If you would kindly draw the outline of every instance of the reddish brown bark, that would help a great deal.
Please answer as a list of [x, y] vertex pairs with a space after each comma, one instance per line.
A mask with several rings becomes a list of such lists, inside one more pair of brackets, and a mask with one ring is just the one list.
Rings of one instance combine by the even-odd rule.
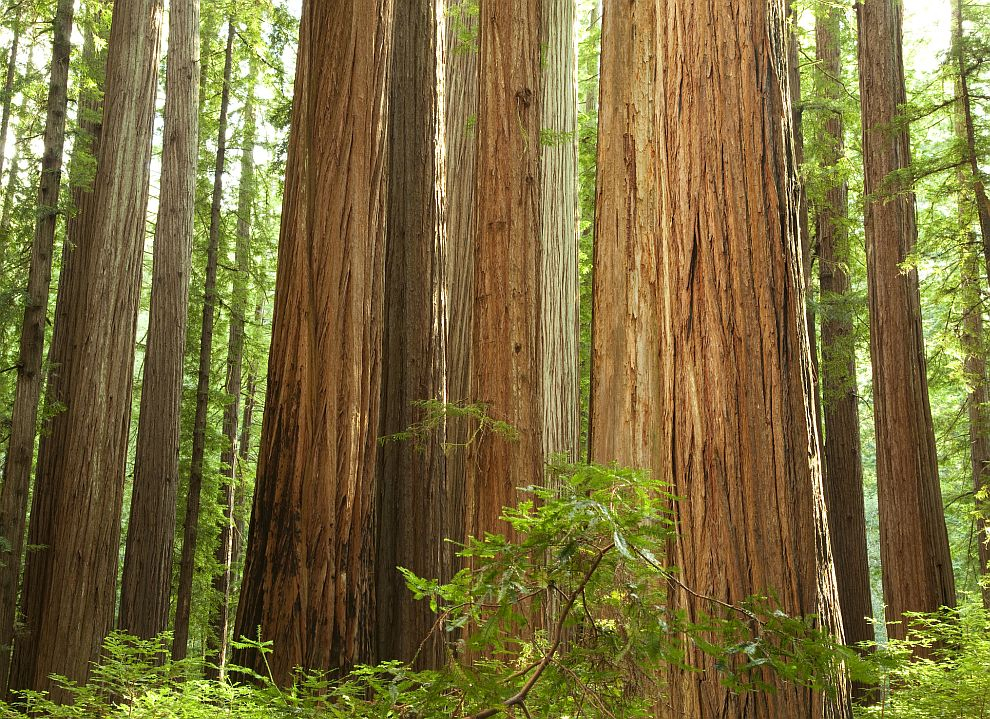
[[277, 683], [290, 682], [293, 667], [342, 669], [373, 659], [376, 644], [374, 606], [376, 511], [376, 470], [383, 305], [387, 108], [386, 70], [389, 64], [393, 6], [391, 0], [307, 0], [303, 10], [286, 181], [267, 398], [246, 565], [234, 635], [256, 636], [257, 628], [277, 649], [263, 660], [253, 651], [235, 652], [234, 663], [266, 672], [269, 665]]
[[917, 240], [915, 197], [897, 173], [910, 166], [910, 139], [905, 125], [898, 123], [900, 108], [906, 101], [901, 40], [901, 5], [895, 0], [872, 0], [857, 5], [865, 190], [868, 197], [866, 205], [866, 236], [877, 458], [877, 478], [880, 524], [880, 544], [888, 634], [895, 639], [905, 637], [904, 612], [931, 612], [943, 605], [955, 605], [955, 591], [939, 479], [929, 399], [917, 269], [905, 266]]
[[134, 350], [144, 235], [162, 7], [160, 0], [139, 0], [114, 5], [105, 89], [103, 130], [109, 141], [100, 143], [93, 191], [82, 204], [72, 240], [76, 246], [58, 298], [64, 309], [57, 313], [51, 356], [58, 369], [49, 382], [49, 395], [66, 407], [51, 420], [41, 440], [28, 543], [45, 548], [28, 554], [21, 605], [28, 632], [16, 640], [10, 685], [14, 689], [50, 690], [57, 701], [69, 696], [48, 678], [53, 672], [84, 682], [113, 621]]

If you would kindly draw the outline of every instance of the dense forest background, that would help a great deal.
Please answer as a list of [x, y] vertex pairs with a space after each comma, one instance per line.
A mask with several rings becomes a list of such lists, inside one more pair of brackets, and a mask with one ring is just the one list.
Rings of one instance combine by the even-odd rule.
[[[694, 663], [726, 674], [725, 692], [781, 693], [714, 714], [712, 689], [676, 700], [689, 716], [782, 716], [773, 708], [814, 705], [777, 681], [796, 683], [846, 717], [849, 692], [879, 716], [986, 716], [990, 686], [978, 676], [990, 654], [987, 520], [990, 435], [986, 321], [990, 254], [990, 203], [983, 188], [990, 141], [990, 6], [979, 0], [875, 0], [890, 11], [886, 33], [863, 37], [863, 6], [828, 0], [746, 0], [738, 14], [711, 21], [714, 35], [765, 22], [769, 44], [742, 34], [743, 53], [772, 55], [762, 103], [726, 120], [779, 131], [796, 173], [792, 207], [795, 246], [765, 265], [768, 294], [750, 309], [776, 307], [781, 335], [748, 338], [786, 367], [774, 427], [809, 415], [813, 462], [777, 486], [809, 486], [744, 520], [813, 540], [827, 500], [835, 566], [818, 558], [819, 595], [799, 585], [816, 577], [814, 546], [794, 547], [797, 607], [771, 578], [793, 581], [789, 569], [706, 573], [690, 557], [731, 554], [716, 518], [706, 551], [667, 534], [665, 492], [687, 494], [675, 476], [711, 439], [650, 439], [670, 388], [650, 349], [676, 321], [642, 298], [656, 287], [622, 284], [666, 264], [643, 236], [688, 220], [659, 176], [697, 148], [679, 142], [659, 99], [693, 58], [669, 37], [694, 33], [687, 3], [513, 0], [486, 16], [486, 0], [339, 2], [135, 0], [129, 11], [108, 0], [0, 0], [0, 425], [2, 572], [0, 579], [0, 688], [50, 691], [54, 700], [108, 714], [170, 693], [183, 717], [227, 701], [245, 716], [277, 715], [294, 667], [342, 670], [389, 659], [411, 661], [416, 669], [367, 670], [342, 688], [303, 680], [294, 710], [342, 716], [494, 716], [493, 705], [514, 716], [661, 716], [663, 688], [684, 681], [655, 667]], [[921, 337], [874, 309], [871, 347], [871, 291], [879, 304], [885, 282], [868, 271], [867, 248], [897, 243], [888, 227], [870, 240], [867, 207], [896, 205], [913, 194], [917, 240], [890, 262], [917, 280]], [[937, 479], [941, 500], [886, 520], [892, 527], [921, 516], [887, 552], [925, 555], [894, 570], [881, 563], [881, 505], [912, 497], [900, 457]], [[686, 570], [663, 634], [707, 637], [685, 649], [658, 649], [643, 618], [670, 599], [645, 573], [663, 563]], [[869, 54], [903, 49], [904, 94], [890, 123], [871, 117], [861, 88], [898, 83], [897, 73]], [[893, 403], [875, 418], [875, 376], [902, 377], [900, 351], [923, 369], [910, 405]], [[408, 590], [387, 571], [400, 562], [425, 579], [405, 578], [435, 608], [473, 606], [430, 643], [433, 615], [407, 608]], [[540, 277], [540, 314], [527, 303], [532, 242], [563, 225], [560, 263]], [[952, 575], [940, 601], [897, 595], [889, 645], [890, 584], [925, 585], [947, 539]], [[506, 344], [517, 324], [547, 342], [537, 377], [517, 368], [532, 348], [485, 355], [485, 342]], [[864, 148], [864, 119], [908, 140], [890, 168]], [[503, 529], [508, 538], [468, 550], [471, 579], [455, 576], [454, 548], [439, 540]], [[744, 608], [716, 626], [687, 610], [692, 590], [718, 597]], [[788, 343], [790, 289], [806, 304], [810, 367]], [[716, 134], [728, 96], [701, 99], [693, 131], [702, 147]], [[809, 464], [800, 436], [785, 427], [769, 441], [782, 464]], [[515, 487], [546, 484], [555, 489], [521, 510], [509, 531], [497, 515], [522, 497]], [[956, 603], [960, 612], [909, 637], [897, 621]], [[475, 201], [539, 176], [540, 200]], [[788, 613], [822, 617], [790, 624], [747, 595], [775, 592]], [[853, 478], [853, 499], [821, 485], [833, 462]], [[539, 74], [540, 103], [498, 90]], [[925, 702], [952, 684], [959, 714], [939, 713]], [[301, 564], [309, 568], [298, 596], [272, 590]], [[48, 680], [52, 671], [84, 684], [100, 656], [93, 694]], [[745, 139], [727, 162], [756, 184]], [[277, 620], [281, 601], [293, 640], [252, 631]], [[578, 563], [562, 579], [540, 567], [547, 553]], [[608, 507], [609, 530], [577, 518], [597, 501]], [[708, 186], [719, 173], [684, 165], [682, 183]], [[220, 689], [252, 673], [270, 693]], [[864, 568], [855, 609], [847, 607], [843, 582]], [[738, 463], [760, 465], [760, 439], [745, 440]], [[491, 626], [480, 644], [457, 644], [458, 631]], [[507, 691], [528, 674], [556, 688]], [[320, 245], [339, 210], [344, 241]], [[432, 468], [445, 479], [435, 485], [402, 482]], [[602, 478], [588, 461], [635, 467]], [[496, 241], [458, 242], [504, 222]], [[441, 254], [402, 244], [434, 235]], [[617, 546], [607, 575], [591, 580], [606, 552]], [[627, 243], [610, 255], [595, 242], [601, 236]], [[466, 669], [431, 675], [454, 654]], [[745, 509], [769, 491], [757, 482], [742, 503]], [[319, 507], [336, 508], [335, 520], [317, 529]], [[373, 209], [387, 183], [387, 224]], [[782, 167], [770, 141], [761, 168]], [[722, 344], [698, 345], [699, 368]], [[500, 100], [511, 131], [493, 130]], [[724, 323], [745, 334], [745, 308]], [[136, 643], [107, 633], [115, 627], [153, 643]], [[368, 594], [378, 596], [375, 622], [363, 610]], [[322, 614], [310, 583], [327, 585]], [[743, 196], [713, 192], [730, 211]], [[372, 588], [353, 568], [374, 564]], [[861, 640], [878, 642], [871, 651], [841, 648]], [[299, 41], [300, 18], [308, 11], [312, 29]], [[336, 471], [341, 486], [312, 490]], [[175, 683], [203, 673], [216, 684]], [[337, 571], [352, 582], [334, 595]], [[34, 477], [57, 477], [39, 494]], [[924, 458], [929, 432], [938, 456]], [[696, 322], [714, 321], [706, 304]]]

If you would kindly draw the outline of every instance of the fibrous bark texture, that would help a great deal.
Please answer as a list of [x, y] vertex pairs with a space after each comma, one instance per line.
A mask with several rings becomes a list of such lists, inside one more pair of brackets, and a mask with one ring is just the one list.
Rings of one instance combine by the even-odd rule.
[[290, 682], [292, 667], [340, 669], [371, 660], [374, 654], [375, 504], [383, 300], [387, 109], [386, 72], [390, 57], [393, 3], [389, 0], [308, 0], [303, 9], [279, 255], [279, 267], [266, 404], [246, 566], [234, 635], [256, 636], [257, 628], [277, 649], [265, 659], [248, 650], [235, 653], [234, 662], [264, 672], [268, 664], [277, 683]]
[[154, 637], [168, 628], [179, 464], [180, 417], [194, 215], [198, 132], [199, 0], [172, 0], [170, 8], [161, 189], [154, 245], [150, 311], [139, 416], [132, 497], [123, 572], [118, 626], [121, 630], [143, 638]]
[[230, 18], [228, 25], [218, 125], [217, 148], [215, 159], [203, 300], [203, 309], [199, 347], [196, 400], [193, 428], [193, 437], [183, 530], [183, 538], [176, 601], [172, 658], [178, 660], [186, 656], [189, 635], [196, 550], [198, 545], [200, 512], [206, 443], [206, 425], [209, 402], [216, 306], [217, 267], [221, 226], [223, 179], [226, 163], [227, 131], [235, 31], [234, 19]]
[[[812, 407], [812, 380], [802, 278], [795, 162], [791, 130], [784, 3], [780, 0], [747, 0], [732, 4], [716, 0], [679, 0], [666, 3], [661, 9], [658, 65], [661, 73], [659, 155], [661, 211], [659, 290], [664, 474], [679, 500], [675, 506], [678, 534], [668, 561], [680, 568], [683, 584], [700, 595], [735, 604], [754, 594], [772, 594], [781, 609], [792, 615], [825, 614], [836, 605], [832, 567], [815, 559], [829, 552]], [[771, 718], [820, 716], [824, 700], [809, 690], [778, 681], [777, 692], [737, 695], [719, 683], [714, 660], [686, 642], [686, 659], [704, 672], [670, 671], [670, 716]], [[693, 618], [713, 609], [711, 604], [673, 584], [670, 604]], [[833, 707], [828, 714], [842, 717], [844, 707]]]
[[52, 419], [41, 440], [28, 543], [41, 548], [28, 554], [21, 603], [28, 631], [16, 641], [10, 684], [13, 689], [51, 690], [56, 701], [68, 698], [48, 677], [54, 672], [84, 682], [113, 621], [122, 500], [130, 408], [135, 332], [141, 275], [162, 9], [160, 0], [139, 0], [114, 4], [105, 87], [103, 132], [108, 140], [100, 144], [94, 189], [80, 207], [71, 262], [58, 302], [67, 304], [55, 323], [52, 358], [59, 371], [51, 378], [49, 395], [66, 408]]
[[907, 128], [896, 123], [900, 106], [906, 102], [901, 39], [901, 4], [895, 0], [872, 0], [857, 5], [865, 190], [867, 197], [865, 221], [870, 317], [881, 556], [888, 633], [893, 639], [906, 636], [905, 612], [927, 612], [955, 603], [955, 591], [940, 486], [928, 388], [917, 269], [905, 266], [917, 240], [915, 197], [893, 173], [910, 166], [910, 146]]
[[[381, 435], [386, 437], [406, 430], [423, 417], [414, 402], [445, 397], [444, 237], [442, 212], [443, 142], [438, 85], [438, 26], [435, 3], [430, 0], [400, 0], [396, 2], [390, 87], [388, 232], [385, 265], [385, 316], [381, 394]], [[442, 632], [433, 634], [426, 644], [436, 619], [427, 602], [414, 599], [397, 567], [407, 568], [424, 577], [442, 577], [444, 495], [443, 427], [416, 443], [387, 441], [379, 457], [379, 527], [376, 588], [378, 613], [378, 657], [417, 663], [421, 667], [435, 667], [444, 660]]]
[[[24, 315], [21, 327], [15, 394], [11, 417], [9, 442], [3, 469], [3, 485], [0, 491], [0, 534], [6, 541], [0, 554], [0, 697], [6, 694], [15, 621], [18, 584], [20, 576], [39, 404], [43, 379], [42, 368], [51, 280], [52, 265], [62, 172], [73, 6], [72, 0], [61, 0], [56, 7], [42, 164], [37, 203], [38, 213], [31, 255]], [[16, 56], [16, 35], [10, 61]], [[0, 145], [5, 139], [5, 126], [0, 133]]]
[[515, 442], [490, 432], [474, 441], [468, 449], [465, 497], [465, 534], [482, 537], [485, 532], [508, 533], [508, 525], [500, 519], [502, 508], [519, 502], [518, 488], [543, 481], [543, 411], [540, 330], [541, 324], [541, 202], [540, 183], [541, 127], [540, 0], [481, 0], [479, 23], [479, 88], [476, 226], [471, 372], [471, 397], [485, 405], [491, 417], [511, 424], [518, 436]]
[[543, 64], [541, 185], [542, 209], [541, 227], [542, 233], [542, 351], [544, 414], [544, 451], [547, 457], [562, 453], [570, 461], [577, 461], [580, 440], [579, 304], [580, 298], [578, 259], [579, 251], [577, 153], [577, 48], [574, 34], [576, 9], [575, 0], [543, 0], [542, 5]]
[[843, 154], [844, 130], [841, 109], [837, 106], [845, 91], [841, 84], [840, 8], [831, 7], [822, 10], [816, 22], [816, 53], [818, 65], [815, 93], [829, 103], [817, 142], [824, 166], [833, 178], [815, 212], [816, 239], [818, 244], [822, 323], [822, 352], [821, 379], [824, 419], [824, 473], [828, 518], [846, 641], [850, 644], [874, 640], [873, 626], [867, 619], [873, 615], [868, 560], [856, 372], [856, 343], [849, 272], [850, 240], [847, 228], [848, 187], [838, 166]]
[[608, 462], [660, 472], [666, 460], [662, 455], [660, 402], [662, 398], [659, 338], [661, 328], [658, 288], [659, 179], [657, 94], [660, 88], [657, 61], [658, 2], [649, 0], [635, 3], [606, 3], [603, 9], [593, 287], [593, 305], [589, 456], [594, 462]]

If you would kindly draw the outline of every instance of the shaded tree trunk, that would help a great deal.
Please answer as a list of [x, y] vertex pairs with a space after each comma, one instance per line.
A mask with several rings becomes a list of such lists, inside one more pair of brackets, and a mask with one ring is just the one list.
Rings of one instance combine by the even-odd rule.
[[[445, 400], [445, 320], [442, 293], [445, 266], [441, 179], [443, 167], [440, 100], [437, 89], [439, 39], [435, 3], [430, 0], [400, 0], [396, 2], [390, 87], [388, 232], [385, 265], [385, 315], [381, 393], [381, 436], [403, 432], [423, 417], [414, 402], [431, 399]], [[379, 528], [376, 584], [379, 658], [414, 662], [421, 667], [437, 667], [444, 661], [444, 632], [434, 633], [426, 643], [436, 619], [427, 602], [415, 600], [397, 569], [399, 565], [425, 577], [442, 577], [444, 494], [444, 427], [419, 442], [386, 442], [379, 455]]]
[[257, 630], [278, 649], [263, 659], [250, 649], [234, 652], [234, 663], [264, 672], [269, 665], [276, 683], [289, 683], [293, 667], [342, 670], [372, 659], [376, 648], [374, 604], [376, 513], [376, 459], [379, 422], [386, 200], [387, 70], [391, 56], [392, 0], [307, 0], [303, 8], [285, 191], [266, 406], [248, 549], [234, 635], [256, 636]]
[[12, 25], [13, 31], [8, 55], [2, 96], [2, 109], [0, 109], [0, 177], [2, 177], [5, 160], [6, 140], [8, 132], [13, 102], [14, 81], [16, 76], [16, 63], [22, 29], [20, 19], [23, 7], [18, 3]]
[[[659, 49], [661, 77], [659, 171], [661, 180], [660, 285], [663, 475], [671, 482], [679, 531], [668, 561], [680, 568], [684, 584], [700, 595], [735, 604], [754, 594], [772, 593], [781, 609], [789, 614], [829, 616], [837, 606], [832, 566], [815, 558], [828, 556], [828, 542], [813, 413], [813, 383], [804, 298], [795, 159], [791, 133], [785, 12], [783, 0], [749, 0], [731, 5], [717, 0], [668, 2], [660, 20]], [[703, 672], [670, 670], [671, 716], [771, 718], [819, 716], [825, 708], [822, 696], [773, 678], [777, 692], [737, 695], [714, 679], [715, 661], [685, 641], [685, 660]], [[671, 607], [695, 620], [712, 606], [679, 586], [671, 586]], [[846, 706], [827, 706], [827, 716], [846, 716]]]
[[657, 36], [660, 8], [655, 0], [635, 3], [631, 9], [609, 2], [603, 7], [593, 284], [592, 357], [589, 433], [589, 459], [601, 463], [615, 462], [660, 473], [666, 461], [662, 455], [660, 402], [662, 397], [659, 333], [661, 328], [658, 288], [659, 168], [655, 159], [659, 148], [657, 98], [660, 89], [657, 59]]
[[542, 229], [542, 352], [544, 415], [544, 452], [547, 459], [558, 453], [575, 462], [578, 458], [580, 439], [580, 365], [579, 354], [580, 316], [577, 140], [577, 48], [575, 34], [576, 4], [574, 0], [549, 0], [542, 3], [543, 88], [542, 101], [543, 152], [541, 157]]
[[184, 658], [187, 654], [195, 562], [198, 538], [206, 437], [206, 425], [209, 406], [210, 383], [216, 303], [216, 286], [222, 203], [223, 181], [226, 159], [226, 141], [235, 31], [234, 19], [230, 18], [228, 25], [219, 120], [207, 253], [207, 259], [198, 365], [196, 401], [190, 467], [176, 603], [172, 657], [176, 660]]
[[900, 106], [906, 102], [901, 41], [901, 5], [895, 0], [873, 0], [857, 5], [866, 203], [866, 236], [877, 455], [877, 478], [880, 524], [880, 543], [888, 633], [893, 639], [906, 636], [905, 612], [927, 612], [955, 603], [955, 591], [940, 487], [929, 397], [917, 270], [903, 267], [915, 247], [917, 232], [914, 194], [891, 174], [910, 166], [909, 132], [902, 126], [894, 129]]
[[[868, 559], [857, 387], [856, 348], [849, 269], [851, 247], [848, 229], [848, 187], [839, 167], [844, 147], [844, 124], [839, 104], [844, 90], [841, 84], [840, 8], [822, 9], [816, 21], [817, 96], [829, 105], [817, 141], [824, 166], [833, 179], [815, 211], [816, 236], [818, 244], [822, 323], [822, 357], [821, 376], [824, 416], [824, 476], [829, 525], [846, 643], [855, 644], [874, 640], [873, 624], [867, 620], [873, 615]], [[854, 686], [854, 693], [861, 694], [863, 688]]]
[[255, 196], [255, 181], [254, 154], [257, 132], [254, 101], [255, 62], [249, 64], [249, 82], [248, 95], [243, 109], [244, 121], [242, 154], [240, 160], [241, 170], [237, 209], [237, 236], [235, 248], [236, 271], [233, 281], [225, 386], [227, 401], [224, 411], [223, 426], [224, 443], [220, 469], [222, 480], [220, 503], [224, 510], [224, 518], [221, 528], [215, 557], [221, 571], [213, 576], [213, 586], [220, 598], [220, 605], [212, 627], [209, 652], [216, 667], [208, 667], [207, 674], [217, 678], [223, 673], [229, 650], [230, 617], [234, 553], [235, 518], [237, 485], [241, 480], [237, 447], [245, 332], [248, 285], [251, 267], [252, 204]]
[[10, 684], [13, 689], [51, 690], [56, 702], [70, 697], [49, 678], [54, 672], [83, 683], [113, 621], [133, 365], [134, 343], [141, 275], [162, 8], [160, 0], [137, 0], [114, 5], [105, 90], [103, 130], [112, 141], [101, 143], [93, 191], [81, 206], [65, 290], [58, 299], [68, 305], [57, 317], [52, 356], [59, 369], [50, 382], [50, 396], [65, 405], [42, 435], [28, 543], [45, 548], [28, 553], [21, 604], [28, 631], [16, 639]]
[[465, 494], [465, 535], [482, 536], [487, 532], [510, 534], [508, 525], [500, 519], [503, 507], [516, 504], [520, 498], [516, 488], [540, 482], [543, 477], [543, 388], [541, 332], [541, 173], [540, 169], [542, 105], [540, 0], [481, 0], [479, 20], [479, 91], [474, 282], [474, 311], [472, 332], [471, 397], [486, 405], [489, 415], [512, 426], [518, 435], [515, 442], [489, 432], [468, 446]]
[[[470, 400], [471, 343], [474, 309], [475, 200], [477, 159], [478, 57], [476, 42], [477, 18], [463, 9], [464, 0], [446, 0], [446, 26], [443, 40], [444, 108], [446, 169], [443, 180], [445, 192], [446, 258], [444, 274], [447, 320], [446, 364], [448, 402], [462, 403]], [[447, 453], [445, 465], [446, 507], [443, 531], [444, 537], [453, 540], [444, 544], [444, 578], [456, 570], [456, 544], [464, 540], [464, 510], [466, 470], [466, 452], [461, 448], [470, 435], [471, 428], [466, 420], [451, 416], [446, 425], [447, 440], [455, 448]]]
[[169, 15], [169, 50], [167, 58], [166, 99], [161, 188], [154, 247], [150, 311], [139, 416], [132, 496], [123, 572], [118, 626], [121, 630], [143, 638], [154, 637], [168, 628], [179, 471], [179, 447], [184, 354], [188, 313], [188, 296], [193, 235], [198, 134], [199, 0], [172, 0]]
[[[21, 328], [16, 383], [9, 442], [3, 470], [3, 485], [0, 491], [0, 534], [6, 541], [0, 554], [0, 696], [6, 695], [15, 622], [18, 585], [20, 577], [39, 404], [43, 379], [42, 368], [62, 170], [65, 136], [68, 80], [73, 12], [73, 0], [59, 0], [53, 25], [51, 67], [46, 112], [44, 145], [37, 203], [38, 212], [32, 249], [24, 314]], [[16, 55], [16, 37], [11, 55]], [[0, 133], [0, 145], [7, 133]]]

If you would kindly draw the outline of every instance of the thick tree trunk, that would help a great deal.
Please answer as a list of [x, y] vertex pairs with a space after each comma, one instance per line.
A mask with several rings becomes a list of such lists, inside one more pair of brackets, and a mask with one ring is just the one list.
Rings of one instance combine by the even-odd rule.
[[249, 82], [248, 95], [243, 109], [244, 123], [240, 164], [241, 170], [237, 209], [237, 236], [235, 248], [236, 271], [233, 281], [225, 385], [227, 399], [223, 421], [224, 447], [221, 456], [220, 472], [223, 479], [220, 494], [220, 505], [225, 510], [215, 555], [220, 572], [214, 575], [213, 586], [221, 601], [211, 629], [209, 653], [215, 665], [208, 668], [208, 675], [217, 678], [223, 673], [229, 650], [229, 641], [234, 551], [235, 518], [237, 486], [241, 480], [237, 446], [248, 288], [251, 266], [252, 205], [255, 196], [254, 159], [257, 131], [254, 101], [255, 97], [254, 80], [256, 67], [252, 61], [249, 65]]
[[857, 388], [856, 343], [851, 305], [851, 285], [848, 268], [851, 248], [847, 227], [848, 187], [838, 167], [844, 149], [844, 125], [839, 103], [844, 92], [841, 82], [840, 8], [832, 7], [822, 10], [816, 21], [817, 96], [829, 105], [817, 140], [824, 168], [835, 178], [815, 212], [816, 239], [818, 244], [822, 323], [822, 355], [821, 376], [824, 416], [824, 476], [829, 525], [846, 643], [854, 644], [874, 640], [873, 624], [867, 620], [873, 615], [868, 560]]
[[504, 507], [519, 502], [518, 487], [541, 482], [544, 474], [541, 320], [541, 124], [542, 118], [540, 0], [481, 0], [479, 20], [479, 89], [475, 264], [471, 372], [471, 397], [486, 405], [490, 416], [511, 425], [518, 436], [514, 442], [492, 433], [479, 437], [468, 447], [465, 495], [465, 534], [482, 537], [486, 532], [509, 534], [509, 526], [499, 518]]
[[93, 191], [80, 209], [71, 270], [58, 300], [69, 303], [55, 327], [52, 356], [60, 371], [52, 378], [50, 395], [66, 408], [53, 418], [41, 440], [28, 543], [41, 548], [28, 554], [21, 605], [28, 632], [16, 640], [10, 685], [14, 689], [51, 690], [56, 701], [69, 698], [49, 677], [53, 672], [83, 682], [113, 621], [134, 352], [144, 237], [162, 9], [160, 0], [138, 0], [114, 5], [105, 90], [103, 129], [110, 141], [101, 143]]
[[342, 669], [373, 659], [376, 644], [374, 606], [376, 511], [376, 460], [379, 423], [386, 197], [387, 71], [391, 55], [392, 0], [306, 0], [303, 9], [288, 160], [267, 398], [247, 557], [234, 635], [257, 636], [274, 641], [275, 651], [264, 659], [248, 649], [234, 653], [234, 663], [264, 672], [269, 665], [277, 683], [290, 682], [293, 667]]
[[16, 64], [21, 33], [20, 15], [22, 11], [19, 4], [13, 22], [13, 33], [7, 60], [3, 90], [0, 96], [2, 103], [2, 109], [0, 109], [0, 177], [2, 177], [5, 160], [6, 141], [13, 103], [13, 91], [16, 74]]
[[[478, 57], [476, 43], [465, 39], [477, 31], [477, 18], [463, 10], [464, 0], [446, 0], [446, 29], [443, 40], [444, 110], [446, 165], [444, 177], [446, 221], [446, 258], [444, 279], [447, 319], [447, 400], [456, 404], [470, 400], [471, 343], [474, 309], [474, 268], [476, 212], [475, 201], [477, 157]], [[453, 542], [445, 542], [443, 564], [446, 579], [456, 568], [456, 544], [464, 540], [464, 511], [466, 470], [465, 451], [461, 448], [468, 439], [472, 430], [467, 421], [455, 417], [448, 420], [446, 428], [447, 440], [454, 448], [447, 453], [445, 465], [446, 503], [443, 532]]]
[[[829, 552], [813, 408], [811, 362], [806, 321], [788, 82], [785, 10], [783, 0], [750, 0], [729, 4], [716, 0], [667, 2], [660, 20], [658, 65], [661, 69], [659, 166], [661, 195], [660, 263], [663, 475], [672, 483], [679, 533], [668, 560], [681, 569], [682, 581], [698, 596], [672, 585], [671, 605], [693, 619], [714, 608], [698, 595], [736, 604], [750, 595], [772, 593], [781, 609], [791, 615], [828, 614], [837, 606], [832, 565], [815, 561]], [[704, 672], [670, 671], [671, 716], [736, 718], [817, 717], [825, 702], [809, 690], [775, 680], [777, 692], [736, 695], [716, 680], [716, 661], [685, 642], [685, 659]], [[829, 707], [828, 716], [845, 716], [845, 707]]]
[[[9, 443], [3, 470], [3, 485], [0, 491], [0, 534], [6, 541], [0, 554], [0, 696], [6, 695], [14, 630], [18, 584], [20, 576], [39, 403], [43, 379], [42, 370], [54, 246], [61, 183], [66, 120], [67, 93], [73, 11], [73, 0], [59, 0], [55, 15], [43, 156], [37, 201], [38, 213], [32, 250], [24, 315], [21, 329], [16, 384]], [[0, 131], [0, 145], [6, 134]]]
[[881, 557], [888, 632], [892, 638], [904, 638], [907, 628], [903, 613], [934, 611], [943, 605], [955, 605], [955, 591], [940, 487], [928, 389], [917, 270], [904, 268], [917, 240], [915, 200], [912, 191], [890, 175], [910, 165], [910, 145], [907, 129], [894, 129], [900, 106], [906, 102], [901, 41], [901, 6], [897, 0], [872, 0], [857, 5], [866, 203], [866, 235], [872, 360], [873, 364]]
[[[413, 402], [430, 399], [445, 400], [445, 319], [442, 293], [445, 266], [442, 212], [443, 142], [440, 121], [442, 108], [437, 90], [439, 30], [433, 0], [400, 0], [396, 3], [390, 88], [388, 233], [385, 266], [385, 316], [381, 394], [381, 435], [388, 436], [405, 430], [422, 418]], [[396, 567], [403, 566], [424, 577], [442, 577], [444, 494], [444, 432], [442, 428], [419, 442], [387, 442], [379, 455], [379, 527], [376, 588], [378, 613], [378, 656], [382, 659], [398, 659], [426, 667], [437, 667], [444, 659], [443, 632], [436, 633], [424, 644], [436, 620], [427, 602], [414, 600]]]
[[579, 356], [580, 314], [577, 149], [577, 48], [574, 34], [576, 9], [575, 0], [543, 0], [542, 15], [543, 76], [542, 111], [543, 152], [541, 157], [542, 219], [542, 351], [544, 414], [543, 442], [546, 458], [562, 453], [570, 462], [578, 459], [580, 441], [580, 369]]
[[207, 259], [198, 365], [196, 403], [193, 430], [193, 442], [183, 530], [183, 539], [177, 591], [172, 656], [175, 660], [184, 658], [187, 654], [196, 551], [198, 540], [206, 434], [206, 425], [209, 406], [210, 383], [216, 303], [216, 288], [224, 174], [226, 159], [226, 141], [235, 31], [234, 19], [229, 19], [228, 25], [219, 120], [207, 253]]
[[660, 7], [656, 0], [646, 0], [628, 8], [616, 3], [606, 3], [603, 10], [593, 287], [592, 352], [589, 434], [589, 459], [602, 463], [614, 462], [659, 473], [666, 461], [662, 453], [660, 400], [662, 395], [659, 337], [661, 327], [658, 290], [659, 170], [656, 160], [659, 144], [656, 98], [660, 90], [657, 36]]
[[143, 638], [154, 637], [168, 628], [179, 467], [180, 418], [194, 216], [198, 132], [199, 0], [172, 0], [169, 15], [169, 50], [167, 60], [166, 99], [160, 202], [154, 244], [151, 302], [139, 417], [132, 497], [123, 572], [118, 628]]

